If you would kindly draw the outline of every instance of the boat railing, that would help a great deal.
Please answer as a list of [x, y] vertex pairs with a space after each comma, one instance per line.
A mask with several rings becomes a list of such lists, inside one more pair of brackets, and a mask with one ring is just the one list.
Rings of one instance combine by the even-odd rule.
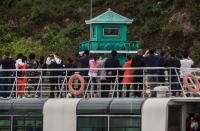
[[[199, 81], [200, 77], [200, 68], [186, 68], [182, 69], [178, 68], [168, 68], [154, 67], [152, 68], [145, 67], [141, 68], [94, 68], [91, 70], [97, 72], [97, 76], [89, 76], [88, 71], [92, 69], [84, 68], [73, 68], [51, 69], [0, 69], [0, 97], [15, 98], [27, 97], [36, 98], [51, 98], [49, 97], [60, 98], [69, 98], [67, 97], [81, 98], [96, 97], [94, 98], [103, 97], [185, 97], [200, 96], [200, 92], [193, 92], [189, 90], [185, 85], [184, 80], [184, 75], [187, 73], [193, 74]], [[72, 90], [69, 90], [69, 79], [71, 78], [71, 74], [79, 74], [84, 80], [84, 89], [79, 95], [75, 94]], [[79, 90], [83, 84], [78, 79], [74, 79], [72, 83], [72, 89], [75, 91]], [[189, 76], [188, 81], [190, 87], [194, 89], [199, 87]], [[20, 71], [25, 72], [23, 77], [19, 76], [18, 74]], [[114, 74], [108, 75], [110, 71]], [[32, 73], [37, 75], [29, 75]], [[25, 90], [22, 89], [24, 86]]]

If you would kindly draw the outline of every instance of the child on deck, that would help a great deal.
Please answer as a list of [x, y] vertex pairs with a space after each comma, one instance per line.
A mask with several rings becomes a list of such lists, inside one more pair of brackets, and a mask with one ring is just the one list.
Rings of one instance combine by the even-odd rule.
[[[26, 84], [25, 86], [26, 82], [27, 84], [27, 80], [25, 71], [19, 71], [18, 70], [17, 75], [19, 78], [17, 78], [18, 85], [17, 92], [17, 96], [20, 97], [19, 94], [20, 96], [21, 92], [19, 91], [23, 91], [22, 92], [22, 97], [24, 97], [25, 89]], [[27, 57], [23, 56], [22, 58], [22, 62], [21, 63], [17, 65], [17, 69], [26, 69], [27, 65], [26, 60], [27, 62]]]

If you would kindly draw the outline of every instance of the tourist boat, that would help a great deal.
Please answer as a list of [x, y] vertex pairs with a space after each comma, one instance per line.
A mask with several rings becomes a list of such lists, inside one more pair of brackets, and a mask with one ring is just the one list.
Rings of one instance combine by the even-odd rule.
[[[188, 84], [183, 84], [181, 77], [178, 73], [174, 76], [178, 76], [178, 83], [173, 83], [167, 79], [172, 76], [168, 75], [165, 76], [167, 82], [163, 83], [156, 83], [158, 85], [166, 85], [164, 86], [159, 86], [153, 90], [148, 90], [148, 85], [155, 83], [146, 83], [146, 76], [145, 72], [148, 68], [129, 68], [135, 70], [139, 69], [144, 71], [144, 76], [139, 76], [144, 78], [143, 84], [142, 95], [140, 98], [133, 97], [127, 98], [124, 97], [120, 98], [118, 94], [114, 99], [114, 93], [119, 93], [118, 85], [121, 84], [118, 80], [121, 76], [118, 72], [114, 83], [105, 83], [113, 86], [109, 92], [110, 94], [108, 98], [93, 98], [93, 88], [89, 89], [89, 85], [93, 84], [90, 77], [88, 83], [82, 81], [81, 86], [84, 89], [75, 94], [77, 89], [79, 89], [79, 83], [73, 85], [74, 91], [73, 89], [67, 90], [71, 85], [67, 81], [72, 77], [66, 75], [68, 71], [72, 71], [76, 72], [82, 70], [89, 70], [87, 69], [39, 69], [36, 71], [41, 72], [41, 76], [33, 77], [39, 79], [39, 83], [27, 83], [26, 87], [35, 86], [38, 88], [34, 91], [29, 91], [33, 96], [39, 93], [39, 98], [17, 98], [16, 96], [17, 77], [12, 77], [13, 83], [9, 98], [0, 98], [0, 131], [188, 131], [188, 127], [191, 127], [192, 123], [199, 119], [200, 110], [199, 112], [200, 105], [199, 88], [198, 77], [199, 69], [188, 69], [194, 76], [194, 83], [190, 78], [190, 76], [183, 80]], [[130, 53], [135, 53], [139, 46], [138, 41], [127, 41], [126, 34], [127, 24], [134, 22], [110, 10], [85, 22], [90, 25], [90, 41], [80, 43], [79, 51], [80, 55], [84, 50], [88, 50], [92, 53], [98, 53], [100, 56], [104, 53], [110, 53], [111, 50], [117, 50], [119, 54], [120, 63], [123, 64], [125, 59], [125, 54]], [[51, 92], [47, 89], [52, 85], [46, 80], [53, 77], [59, 78], [58, 83], [54, 83], [59, 87], [59, 90], [54, 92], [59, 94], [56, 98], [48, 99], [47, 93]], [[172, 84], [180, 84], [180, 89], [181, 95], [176, 97], [171, 95], [172, 90], [171, 87]], [[53, 71], [53, 70], [65, 72], [65, 76], [55, 76], [43, 75], [43, 71]], [[101, 84], [97, 82], [98, 86], [97, 94], [100, 96], [102, 90], [100, 89]], [[152, 91], [157, 92], [157, 96], [152, 99], [150, 95]], [[110, 69], [118, 71], [123, 69], [122, 68]], [[161, 68], [166, 70], [170, 70], [173, 68]], [[136, 90], [128, 90], [133, 94]], [[122, 92], [126, 92], [125, 86], [122, 90]], [[110, 77], [108, 76], [98, 76], [98, 78], [103, 77]], [[97, 70], [107, 70], [98, 68]], [[89, 76], [79, 76], [85, 78]], [[190, 82], [186, 81], [189, 77]], [[1, 70], [5, 72], [9, 70]], [[3, 83], [0, 86], [5, 86]], [[136, 83], [130, 83], [133, 85]]]
[[191, 114], [194, 114], [199, 117], [200, 98], [146, 98], [148, 99], [140, 98], [90, 98], [92, 99], [75, 98], [71, 99], [70, 98], [66, 99], [16, 99], [0, 100], [0, 127], [1, 131], [70, 131], [187, 131], [186, 126], [192, 119]]

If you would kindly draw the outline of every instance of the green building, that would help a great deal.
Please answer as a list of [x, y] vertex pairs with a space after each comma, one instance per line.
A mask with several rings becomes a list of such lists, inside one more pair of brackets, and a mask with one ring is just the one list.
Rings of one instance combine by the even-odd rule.
[[97, 53], [101, 56], [105, 53], [109, 53], [113, 50], [115, 50], [118, 52], [118, 56], [117, 56], [120, 61], [121, 64], [123, 65], [126, 60], [126, 54], [132, 53], [136, 53], [137, 50], [139, 46], [139, 42], [137, 41], [127, 41], [127, 24], [130, 24], [134, 21], [114, 12], [109, 9], [106, 12], [96, 17], [89, 20], [85, 20], [86, 24], [90, 24], [90, 40], [85, 42], [80, 43], [79, 48], [79, 53], [83, 52], [85, 50], [89, 50], [91, 54], [92, 53]]

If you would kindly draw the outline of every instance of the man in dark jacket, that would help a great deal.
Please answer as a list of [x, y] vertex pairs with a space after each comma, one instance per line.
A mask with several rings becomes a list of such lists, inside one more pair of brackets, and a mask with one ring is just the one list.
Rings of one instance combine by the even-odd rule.
[[[64, 72], [63, 75], [67, 77], [66, 80], [67, 78], [67, 84], [69, 80], [72, 75], [74, 75], [75, 71], [76, 70], [70, 70], [70, 68], [75, 69], [76, 67], [76, 65], [74, 64], [72, 59], [70, 58], [67, 59], [67, 65], [66, 63], [65, 68], [69, 69], [65, 71], [67, 71], [68, 72]], [[66, 92], [68, 90], [66, 85]], [[74, 97], [73, 94], [72, 97]], [[62, 95], [64, 94], [63, 92]]]
[[[173, 51], [171, 51], [170, 54], [171, 57], [170, 58], [166, 60], [165, 67], [168, 67], [173, 68], [168, 70], [168, 74], [170, 77], [169, 76], [169, 81], [171, 84], [171, 90], [179, 90], [180, 88], [178, 83], [177, 85], [178, 80], [179, 70], [175, 69], [176, 68], [180, 68], [181, 64], [179, 59], [177, 58], [176, 57], [176, 53]], [[178, 91], [172, 91], [172, 95], [175, 96], [176, 96], [176, 92]]]
[[[120, 66], [119, 61], [116, 59], [117, 53], [116, 51], [112, 51], [111, 56], [112, 54], [112, 58], [107, 59], [105, 63], [105, 68], [119, 68]], [[113, 83], [114, 85], [117, 73], [117, 70], [106, 70], [106, 75], [109, 76], [114, 76], [112, 77], [107, 77], [106, 80], [107, 83]], [[106, 90], [110, 90], [110, 84], [109, 84], [107, 85], [106, 86]], [[105, 92], [105, 97], [108, 97], [109, 93], [110, 92]]]
[[158, 82], [158, 77], [156, 76], [158, 71], [156, 70], [158, 69], [150, 69], [152, 67], [157, 67], [158, 65], [158, 63], [159, 57], [155, 55], [155, 51], [156, 50], [153, 49], [149, 50], [149, 56], [146, 56], [145, 59], [145, 65], [148, 69], [149, 68], [148, 70], [147, 68], [147, 79], [148, 85], [150, 88], [151, 92], [151, 96], [154, 97], [155, 97], [156, 93], [153, 91], [154, 87], [158, 86], [157, 85], [156, 82]]
[[[89, 59], [90, 61], [89, 51], [87, 50], [85, 50], [83, 54], [81, 55], [83, 56], [79, 56], [77, 59], [77, 62], [81, 63], [80, 64], [80, 68], [89, 68]], [[83, 76], [86, 83], [85, 86], [85, 88], [88, 87], [89, 78], [88, 73], [89, 70], [87, 69], [83, 70], [80, 70], [80, 75]], [[80, 88], [80, 87], [81, 86], [77, 87]]]
[[[2, 69], [15, 69], [15, 60], [10, 57], [10, 53], [8, 51], [7, 53], [6, 51], [5, 56], [4, 58], [0, 60], [0, 65], [2, 65]], [[10, 85], [5, 85], [1, 86], [0, 92], [1, 91], [9, 91], [13, 90], [10, 88], [12, 88], [11, 83], [12, 85], [13, 83], [13, 78], [7, 78], [3, 78], [3, 82], [1, 83], [6, 84], [10, 84]], [[4, 71], [2, 72], [3, 76], [4, 77], [12, 77], [14, 76], [14, 72], [12, 71]], [[5, 98], [10, 96], [10, 93], [8, 92], [3, 92], [5, 93], [0, 93], [0, 97], [4, 97]]]
[[[87, 50], [85, 51], [84, 52], [81, 57], [79, 57], [78, 56], [77, 61], [80, 62], [80, 68], [89, 68], [89, 62], [90, 58], [89, 55], [89, 51]], [[88, 70], [81, 70], [80, 73], [80, 75], [84, 76], [88, 76]]]
[[[143, 72], [145, 72], [141, 69], [135, 69], [134, 72], [134, 92], [135, 90], [134, 95], [136, 97], [141, 97], [141, 91], [137, 91], [138, 89], [141, 90], [143, 89], [143, 81], [144, 83], [143, 78]], [[142, 56], [143, 52], [142, 49], [140, 49], [137, 51], [137, 55], [134, 57], [132, 59], [131, 67], [136, 68], [140, 67], [144, 67], [145, 66], [144, 59], [143, 54]], [[138, 87], [139, 85], [139, 89]]]
[[[162, 67], [160, 68], [164, 67], [164, 66], [166, 59], [166, 52], [165, 51], [161, 51], [159, 57], [158, 63], [158, 67]], [[158, 80], [159, 84], [164, 85], [165, 79], [165, 74], [164, 73], [165, 69], [158, 69], [158, 76], [159, 74]]]

